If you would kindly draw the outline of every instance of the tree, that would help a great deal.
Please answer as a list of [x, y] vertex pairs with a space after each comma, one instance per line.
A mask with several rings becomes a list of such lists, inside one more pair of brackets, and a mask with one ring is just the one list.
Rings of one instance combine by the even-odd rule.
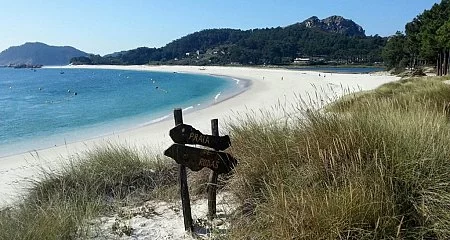
[[[440, 4], [434, 4], [431, 9], [425, 11], [410, 22], [406, 24], [405, 28], [406, 36], [400, 36], [397, 34], [390, 40], [383, 51], [383, 57], [390, 67], [403, 67], [407, 65], [414, 68], [420, 64], [432, 63], [436, 64], [437, 75], [445, 75], [449, 74], [450, 42], [450, 0], [442, 0]], [[399, 57], [394, 55], [399, 53]], [[408, 61], [404, 60], [408, 57]]]
[[440, 51], [440, 55], [441, 55], [438, 62], [441, 66], [439, 66], [440, 70], [440, 74], [438, 72], [438, 75], [446, 75], [449, 73], [449, 68], [450, 46], [450, 20], [447, 21], [447, 22], [440, 27], [437, 31], [437, 40], [441, 49]]
[[391, 37], [387, 42], [387, 43], [382, 52], [382, 55], [386, 65], [387, 65], [388, 69], [399, 68], [403, 68], [407, 66], [408, 62], [408, 53], [406, 49], [405, 50], [406, 42], [406, 37], [403, 33], [399, 32], [397, 32], [395, 36]]

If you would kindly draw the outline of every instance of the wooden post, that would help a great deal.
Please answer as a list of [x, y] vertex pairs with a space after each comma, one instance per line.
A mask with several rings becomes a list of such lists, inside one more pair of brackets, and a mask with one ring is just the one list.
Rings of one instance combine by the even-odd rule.
[[[190, 202], [190, 198], [188, 188], [187, 177], [186, 168], [185, 166], [180, 164], [179, 167], [179, 172], [180, 192], [181, 196], [183, 213], [185, 230], [187, 231], [191, 231], [193, 230], [191, 210]], [[174, 113], [175, 125], [176, 126], [180, 124], [183, 124], [182, 111], [180, 108], [176, 108], [178, 109], [174, 109]]]
[[[211, 222], [213, 219], [216, 214], [216, 196], [218, 177], [218, 173], [214, 171], [212, 171], [209, 176], [209, 182], [207, 187], [208, 201], [208, 218]], [[215, 136], [219, 136], [218, 123], [218, 119], [212, 119], [211, 121], [211, 125], [212, 135]]]

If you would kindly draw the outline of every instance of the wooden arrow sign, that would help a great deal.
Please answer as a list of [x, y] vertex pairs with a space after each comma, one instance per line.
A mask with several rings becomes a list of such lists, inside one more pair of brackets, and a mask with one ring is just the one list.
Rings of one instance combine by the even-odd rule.
[[230, 172], [234, 167], [237, 163], [237, 160], [228, 153], [209, 150], [196, 148], [182, 145], [175, 143], [166, 150], [164, 151], [164, 155], [172, 158], [179, 164], [185, 165], [193, 171], [198, 171], [205, 167], [209, 168], [214, 171], [220, 174]]
[[173, 141], [180, 144], [197, 144], [208, 147], [218, 150], [225, 150], [232, 144], [228, 135], [222, 136], [215, 136], [202, 134], [200, 131], [189, 125], [184, 124], [180, 124], [170, 130], [169, 134]]

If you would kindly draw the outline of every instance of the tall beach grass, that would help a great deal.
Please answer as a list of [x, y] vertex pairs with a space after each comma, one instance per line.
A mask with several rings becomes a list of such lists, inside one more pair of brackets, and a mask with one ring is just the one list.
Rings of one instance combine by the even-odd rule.
[[250, 116], [236, 119], [229, 127], [233, 138], [233, 153], [241, 160], [228, 187], [241, 201], [242, 209], [234, 221], [230, 233], [230, 239], [450, 239], [450, 129], [447, 116], [441, 108], [450, 102], [450, 88], [438, 79], [411, 79], [385, 85], [371, 92], [347, 96], [327, 107], [327, 111], [309, 111], [304, 105], [294, 106], [304, 114], [282, 123], [269, 111], [263, 119]]
[[[331, 104], [323, 107], [323, 99], [334, 99], [335, 96], [318, 99], [313, 107], [314, 100], [301, 100], [290, 109], [280, 105], [266, 112], [248, 113], [227, 124], [232, 138], [232, 154], [239, 159], [239, 164], [233, 173], [221, 179], [227, 182], [224, 188], [236, 196], [241, 206], [234, 216], [228, 235], [228, 239], [450, 239], [450, 134], [449, 115], [446, 107], [450, 101], [450, 87], [442, 83], [442, 78], [419, 78], [390, 83], [370, 92], [350, 94]], [[151, 199], [168, 199], [177, 197], [177, 168], [173, 161], [163, 157], [157, 152], [146, 152], [122, 146], [108, 145], [92, 150], [68, 160], [59, 171], [43, 171], [39, 181], [35, 181], [22, 201], [0, 211], [0, 239], [85, 239], [93, 229], [88, 220], [115, 210], [119, 206], [139, 203]], [[204, 194], [208, 172], [204, 171], [189, 177], [193, 193]]]
[[96, 217], [103, 213], [113, 212], [118, 206], [132, 204], [154, 198], [161, 197], [164, 191], [172, 188], [177, 184], [176, 166], [157, 155], [151, 153], [145, 154], [138, 150], [127, 147], [110, 144], [102, 147], [96, 148], [67, 161], [59, 171], [47, 171], [43, 169], [40, 179], [34, 182], [22, 202], [0, 211], [0, 239], [86, 239], [88, 232], [96, 229], [89, 225], [88, 220]]

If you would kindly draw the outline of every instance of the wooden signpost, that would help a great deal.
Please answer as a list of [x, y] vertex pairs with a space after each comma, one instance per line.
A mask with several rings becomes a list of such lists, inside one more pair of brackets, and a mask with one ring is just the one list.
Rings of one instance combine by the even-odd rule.
[[[211, 121], [213, 135], [208, 135], [204, 134], [190, 125], [183, 124], [181, 109], [174, 109], [175, 127], [170, 130], [169, 135], [175, 143], [164, 151], [164, 155], [173, 158], [180, 166], [179, 170], [180, 174], [180, 190], [181, 194], [185, 229], [187, 231], [192, 231], [192, 220], [189, 195], [187, 183], [186, 170], [185, 166], [189, 168], [193, 171], [199, 171], [205, 167], [209, 168], [213, 171], [210, 175], [208, 187], [208, 217], [211, 221], [216, 212], [216, 190], [218, 174], [229, 173], [237, 163], [236, 159], [228, 153], [217, 151], [227, 149], [231, 144], [229, 136], [218, 136], [218, 122], [216, 118]], [[183, 144], [196, 144], [212, 148], [215, 150], [204, 149], [186, 146]]]
[[228, 135], [224, 136], [205, 135], [198, 130], [189, 125], [184, 124], [180, 124], [170, 130], [169, 134], [173, 141], [177, 143], [184, 144], [197, 144], [215, 149], [216, 150], [224, 150], [228, 148], [231, 144], [230, 139]]
[[[180, 192], [182, 203], [183, 215], [184, 219], [185, 231], [193, 231], [192, 219], [190, 202], [190, 198], [188, 189], [187, 178], [186, 168], [185, 166], [180, 164], [179, 167], [179, 176], [180, 188]], [[183, 110], [179, 108], [174, 110], [175, 127], [176, 126], [182, 124], [183, 124], [182, 111]]]
[[166, 150], [164, 151], [164, 155], [172, 158], [179, 164], [184, 165], [193, 171], [198, 171], [206, 167], [220, 174], [229, 173], [237, 163], [237, 160], [227, 153], [210, 150], [191, 147], [180, 144], [175, 143]]
[[[208, 215], [207, 213], [208, 220], [212, 221], [214, 217], [216, 214], [216, 196], [217, 190], [218, 176], [218, 172], [212, 170], [209, 176], [207, 188], [208, 200]], [[218, 119], [212, 119], [211, 122], [211, 127], [212, 135], [215, 136], [219, 136], [218, 123]], [[231, 146], [231, 141], [230, 144]]]

